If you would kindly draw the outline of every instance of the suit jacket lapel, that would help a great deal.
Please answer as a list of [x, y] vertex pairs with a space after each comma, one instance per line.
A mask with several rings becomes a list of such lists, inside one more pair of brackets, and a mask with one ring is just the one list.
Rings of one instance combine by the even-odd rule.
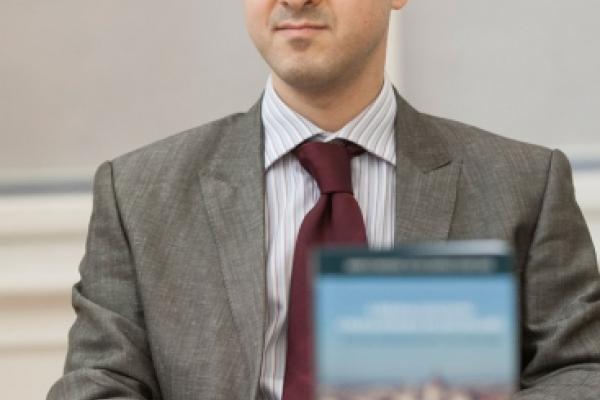
[[[262, 127], [259, 102], [246, 114], [235, 120], [223, 130], [211, 159], [199, 173], [204, 203], [209, 217], [219, 251], [224, 280], [234, 318], [251, 371], [259, 374], [263, 348], [266, 308], [264, 202], [264, 157]], [[258, 375], [254, 381], [258, 383]]]
[[456, 198], [457, 185], [461, 168], [461, 160], [450, 153], [447, 139], [432, 122], [430, 119], [426, 119], [397, 94], [396, 139], [397, 152], [396, 175], [396, 206], [395, 239], [396, 243], [424, 240], [447, 240]]

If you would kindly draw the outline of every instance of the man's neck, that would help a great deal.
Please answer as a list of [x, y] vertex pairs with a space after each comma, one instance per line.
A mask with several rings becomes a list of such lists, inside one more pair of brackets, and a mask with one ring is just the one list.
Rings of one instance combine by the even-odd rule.
[[361, 77], [348, 83], [333, 86], [327, 90], [311, 91], [298, 89], [290, 86], [273, 74], [273, 86], [280, 98], [292, 109], [322, 129], [327, 132], [335, 132], [339, 130], [355, 117], [378, 97], [384, 82], [384, 74], [381, 70], [380, 73], [366, 74], [361, 74]]

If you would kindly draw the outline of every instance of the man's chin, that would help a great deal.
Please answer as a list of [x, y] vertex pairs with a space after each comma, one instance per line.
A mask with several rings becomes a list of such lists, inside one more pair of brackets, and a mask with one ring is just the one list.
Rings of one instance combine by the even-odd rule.
[[282, 63], [278, 65], [270, 65], [275, 75], [286, 84], [294, 88], [307, 90], [312, 89], [318, 89], [327, 86], [339, 76], [339, 71], [337, 74], [332, 67], [324, 64], [315, 62], [314, 58], [306, 57], [289, 57]]
[[294, 37], [296, 38], [291, 38], [286, 41], [286, 45], [291, 51], [296, 52], [307, 52], [310, 48], [314, 46], [314, 41], [309, 38], [298, 37]]
[[313, 71], [305, 69], [295, 68], [288, 70], [276, 72], [275, 73], [285, 84], [298, 90], [310, 91], [321, 90], [329, 85], [332, 79], [329, 75], [320, 71]]

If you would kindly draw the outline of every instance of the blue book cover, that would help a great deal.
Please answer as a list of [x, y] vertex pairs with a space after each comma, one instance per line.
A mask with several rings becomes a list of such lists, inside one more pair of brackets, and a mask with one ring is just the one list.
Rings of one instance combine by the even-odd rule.
[[314, 296], [318, 400], [508, 400], [518, 386], [519, 365], [517, 283], [512, 271], [510, 249], [501, 242], [479, 241], [408, 245], [385, 251], [371, 251], [364, 249], [324, 249], [315, 255]]

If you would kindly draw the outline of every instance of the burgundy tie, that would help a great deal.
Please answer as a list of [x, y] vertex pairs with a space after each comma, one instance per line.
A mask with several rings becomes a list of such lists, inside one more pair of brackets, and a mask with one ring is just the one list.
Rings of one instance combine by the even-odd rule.
[[358, 146], [348, 142], [344, 145], [334, 143], [312, 142], [304, 142], [293, 151], [303, 167], [317, 182], [321, 195], [313, 209], [307, 213], [301, 225], [295, 247], [290, 289], [288, 316], [288, 333], [287, 356], [283, 390], [283, 400], [313, 400], [315, 393], [315, 382], [313, 358], [313, 332], [311, 275], [308, 269], [308, 262], [311, 250], [316, 246], [327, 244], [344, 244], [367, 245], [366, 231], [361, 211], [352, 191], [351, 158], [365, 151]]

